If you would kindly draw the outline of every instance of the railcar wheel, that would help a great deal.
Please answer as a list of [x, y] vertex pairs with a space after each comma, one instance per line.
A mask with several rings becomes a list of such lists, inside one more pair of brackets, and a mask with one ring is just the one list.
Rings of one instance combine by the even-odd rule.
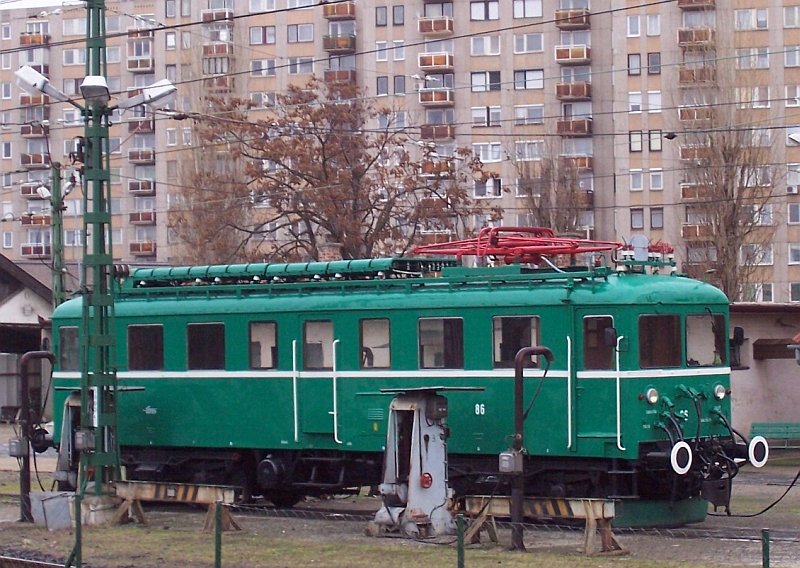
[[272, 491], [265, 493], [264, 497], [271, 502], [278, 508], [291, 508], [303, 499], [303, 495], [294, 491], [287, 490], [285, 491]]

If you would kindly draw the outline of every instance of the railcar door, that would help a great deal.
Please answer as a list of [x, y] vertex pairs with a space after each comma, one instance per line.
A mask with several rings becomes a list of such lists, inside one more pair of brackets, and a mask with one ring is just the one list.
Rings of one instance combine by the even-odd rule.
[[613, 316], [595, 311], [583, 310], [576, 310], [575, 314], [573, 346], [573, 356], [574, 414], [572, 418], [573, 431], [576, 438], [571, 449], [584, 454], [604, 455], [608, 444], [616, 444], [618, 437], [617, 419], [618, 415], [617, 378], [617, 368], [618, 360]]
[[296, 379], [299, 383], [296, 387], [297, 396], [295, 403], [300, 419], [300, 427], [304, 433], [319, 434], [338, 434], [338, 403], [335, 392], [337, 388], [337, 357], [340, 343], [334, 336], [334, 325], [333, 320], [320, 317], [302, 322], [302, 337], [296, 342], [294, 362]]

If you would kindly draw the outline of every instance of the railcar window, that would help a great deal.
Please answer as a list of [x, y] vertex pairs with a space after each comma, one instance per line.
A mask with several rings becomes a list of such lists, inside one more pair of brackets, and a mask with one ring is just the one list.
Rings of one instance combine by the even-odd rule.
[[639, 360], [641, 368], [677, 367], [681, 365], [681, 340], [679, 315], [648, 315], [639, 317]]
[[305, 323], [304, 330], [304, 340], [303, 361], [305, 369], [331, 370], [333, 367], [333, 322], [329, 321], [310, 321]]
[[160, 370], [164, 369], [163, 344], [163, 327], [159, 325], [132, 325], [127, 328], [128, 338], [128, 370]]
[[[538, 344], [538, 317], [493, 317], [493, 336], [494, 368], [513, 368], [516, 354], [522, 347], [528, 347]], [[538, 367], [538, 357], [533, 357], [534, 365]]]
[[689, 315], [686, 319], [686, 330], [687, 364], [691, 366], [707, 366], [722, 365], [726, 363], [726, 355], [724, 329], [724, 318], [721, 314], [714, 315], [707, 314]]
[[75, 371], [80, 370], [80, 364], [78, 334], [78, 327], [63, 327], [59, 328], [59, 339], [60, 371]]
[[463, 368], [464, 363], [463, 328], [463, 321], [459, 318], [428, 318], [419, 320], [419, 359], [421, 368], [443, 368], [458, 369]]
[[277, 347], [277, 327], [275, 322], [252, 322], [250, 325], [250, 352], [249, 356], [251, 369], [271, 369], [277, 367], [278, 354]]
[[388, 319], [367, 319], [361, 320], [360, 333], [361, 341], [360, 345], [361, 349], [361, 368], [389, 368], [391, 364], [390, 351], [390, 323]]
[[609, 316], [590, 316], [583, 319], [583, 358], [585, 370], [609, 370], [614, 368], [614, 355], [615, 345], [609, 344], [606, 340], [606, 329], [613, 328], [613, 319]]
[[196, 370], [225, 369], [225, 342], [224, 325], [219, 323], [211, 324], [188, 324], [187, 329], [188, 369]]

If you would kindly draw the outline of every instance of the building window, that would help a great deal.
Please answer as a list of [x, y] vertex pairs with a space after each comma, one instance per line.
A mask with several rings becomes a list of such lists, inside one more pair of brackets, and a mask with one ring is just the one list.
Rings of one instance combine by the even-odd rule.
[[541, 160], [543, 153], [544, 142], [540, 140], [536, 140], [534, 141], [519, 141], [515, 142], [515, 160], [521, 161]]
[[3, 248], [8, 249], [13, 248], [13, 233], [11, 232], [3, 232]]
[[650, 183], [650, 189], [658, 191], [659, 190], [663, 190], [663, 171], [660, 169], [651, 169], [649, 173]]
[[288, 60], [288, 72], [290, 75], [303, 74], [309, 74], [313, 73], [313, 57], [290, 57]]
[[376, 45], [375, 50], [375, 55], [376, 61], [388, 61], [388, 43], [385, 41], [379, 41], [374, 45]]
[[632, 208], [630, 211], [630, 219], [631, 217], [630, 228], [633, 230], [642, 230], [644, 227], [644, 212], [642, 208]]
[[256, 26], [256, 27], [249, 27], [250, 45], [272, 44], [276, 44], [276, 30], [275, 26]]
[[500, 71], [482, 71], [471, 73], [471, 88], [472, 92], [499, 91], [501, 88], [501, 80]]
[[746, 244], [741, 247], [741, 262], [746, 265], [753, 266], [771, 266], [773, 263], [773, 254], [772, 245]]
[[646, 34], [648, 36], [660, 36], [660, 14], [648, 14], [646, 17], [646, 27], [647, 25]]
[[393, 48], [392, 46], [393, 52], [393, 61], [403, 61], [405, 58], [405, 48], [403, 40], [395, 40], [392, 42]]
[[389, 89], [389, 80], [388, 76], [378, 76], [376, 80], [376, 95], [381, 96], [388, 95]]
[[394, 94], [406, 94], [406, 80], [405, 82], [406, 77], [403, 75], [394, 76]]
[[[275, 0], [249, 0], [249, 12], [252, 13], [264, 12], [273, 11], [276, 9]], [[182, 4], [187, 3], [188, 5], [189, 0], [182, 0]], [[189, 15], [187, 14], [181, 14], [184, 15]]]
[[639, 130], [637, 131], [629, 131], [629, 152], [643, 152], [643, 132]]
[[649, 150], [656, 152], [662, 150], [662, 144], [663, 132], [660, 130], [651, 130], [648, 132], [649, 144]]
[[500, 126], [501, 117], [501, 106], [483, 106], [481, 107], [472, 107], [471, 111], [472, 121], [472, 126], [475, 127]]
[[800, 302], [800, 283], [790, 283], [790, 302]]
[[502, 146], [498, 141], [497, 143], [476, 143], [472, 145], [473, 152], [483, 163], [498, 162], [501, 160]]
[[312, 42], [314, 39], [314, 28], [313, 24], [292, 24], [287, 27], [287, 37], [288, 43], [293, 43]]
[[629, 92], [628, 95], [629, 102], [628, 104], [630, 113], [642, 113], [642, 92]]
[[399, 26], [404, 25], [404, 5], [394, 5], [392, 8], [392, 21], [394, 26]]
[[630, 183], [630, 191], [643, 191], [643, 171], [640, 169], [632, 169], [629, 171]]
[[627, 37], [638, 37], [641, 35], [640, 24], [640, 17], [637, 15], [627, 15]]
[[650, 113], [660, 113], [662, 106], [662, 96], [660, 91], [648, 91], [647, 94], [648, 105], [647, 110]]
[[764, 30], [768, 29], [767, 8], [760, 8], [758, 9], [745, 9], [735, 10], [735, 28], [737, 31], [758, 30]]
[[664, 212], [662, 207], [651, 207], [650, 210], [650, 229], [663, 229], [664, 225]]
[[785, 67], [796, 67], [800, 66], [800, 46], [785, 46]]
[[784, 24], [784, 28], [796, 28], [800, 27], [800, 6], [787, 6], [783, 8]]
[[641, 74], [641, 54], [633, 53], [628, 55], [628, 75], [634, 76]]
[[500, 39], [499, 35], [493, 35], [491, 36], [480, 36], [471, 38], [471, 55], [475, 56], [500, 55]]
[[470, 2], [470, 19], [474, 21], [497, 20], [499, 19], [499, 0], [481, 0]]
[[514, 53], [524, 53], [543, 52], [543, 33], [529, 33], [527, 34], [514, 34]]
[[788, 264], [793, 265], [800, 264], [800, 243], [789, 243], [788, 248], [789, 246]]
[[541, 69], [532, 69], [530, 70], [522, 70], [514, 71], [514, 86], [515, 90], [540, 89], [544, 89], [544, 71]]
[[276, 59], [264, 59], [262, 60], [250, 60], [250, 75], [254, 77], [272, 77], [276, 75]]
[[522, 18], [531, 18], [542, 17], [543, 13], [542, 0], [513, 0], [513, 16], [515, 19]]
[[661, 52], [652, 52], [647, 54], [647, 66], [648, 74], [652, 75], [656, 75], [661, 73]]
[[543, 105], [519, 105], [515, 107], [515, 125], [542, 124], [543, 122], [543, 116], [544, 112]]
[[793, 225], [800, 224], [800, 203], [789, 203], [788, 206], [788, 223]]
[[375, 8], [375, 25], [378, 27], [382, 27], [387, 26], [388, 20], [388, 8], [385, 6], [379, 6]]
[[474, 181], [474, 189], [473, 194], [475, 198], [494, 198], [501, 197], [502, 193], [502, 180], [499, 178], [491, 178], [485, 181], [477, 180]]
[[165, 46], [166, 50], [175, 50], [177, 46], [176, 32], [165, 32]]

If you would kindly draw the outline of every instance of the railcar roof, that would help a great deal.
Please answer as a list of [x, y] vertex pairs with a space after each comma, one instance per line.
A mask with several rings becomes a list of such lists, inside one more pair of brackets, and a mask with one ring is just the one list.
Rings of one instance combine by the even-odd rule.
[[[667, 274], [619, 273], [606, 266], [539, 269], [518, 265], [489, 268], [461, 268], [455, 260], [404, 259], [378, 259], [324, 263], [262, 264], [171, 268], [134, 269], [117, 294], [117, 315], [243, 313], [266, 310], [266, 301], [270, 311], [365, 310], [400, 308], [424, 309], [429, 308], [537, 306], [572, 304], [576, 306], [619, 305], [717, 305], [729, 303], [724, 294], [711, 285], [685, 277]], [[66, 304], [58, 310], [56, 317], [79, 317], [80, 299]]]

